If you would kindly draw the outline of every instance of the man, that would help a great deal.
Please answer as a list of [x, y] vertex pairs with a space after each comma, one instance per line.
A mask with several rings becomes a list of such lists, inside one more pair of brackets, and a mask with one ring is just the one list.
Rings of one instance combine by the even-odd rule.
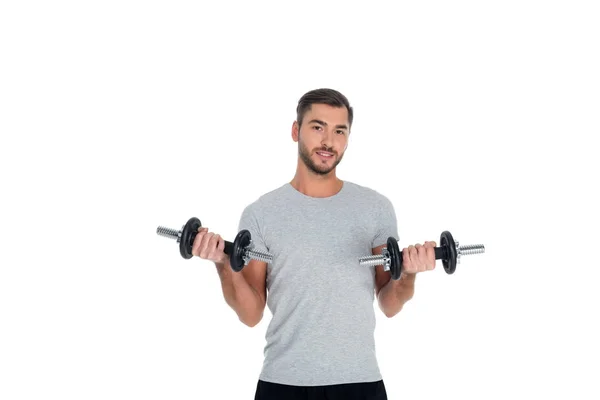
[[337, 178], [336, 169], [346, 151], [353, 119], [353, 110], [345, 96], [333, 89], [316, 89], [304, 94], [299, 101], [291, 133], [293, 140], [298, 143], [298, 160], [296, 173], [292, 180], [261, 196], [245, 208], [240, 219], [239, 229], [249, 229], [256, 250], [269, 252], [274, 255], [272, 264], [251, 260], [240, 273], [233, 272], [229, 264], [229, 257], [223, 253], [224, 239], [202, 227], [193, 244], [193, 255], [215, 262], [227, 304], [235, 310], [241, 322], [252, 327], [260, 322], [267, 304], [273, 315], [266, 333], [265, 359], [256, 389], [255, 400], [272, 399], [387, 399], [385, 387], [377, 364], [374, 337], [375, 319], [373, 303], [376, 295], [380, 309], [388, 318], [396, 315], [413, 295], [416, 272], [435, 269], [434, 241], [403, 248], [403, 272], [400, 280], [392, 280], [382, 266], [372, 267], [359, 266], [358, 259], [367, 254], [380, 254], [390, 235], [398, 239], [396, 215], [392, 204], [385, 196], [372, 189]]

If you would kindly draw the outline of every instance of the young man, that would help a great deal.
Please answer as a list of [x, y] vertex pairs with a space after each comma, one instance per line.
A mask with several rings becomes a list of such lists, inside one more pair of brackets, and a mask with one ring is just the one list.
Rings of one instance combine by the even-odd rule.
[[388, 399], [377, 361], [374, 340], [375, 316], [373, 304], [376, 296], [381, 311], [391, 319], [414, 294], [415, 273], [435, 269], [434, 241], [403, 248], [403, 272], [400, 280], [394, 281], [382, 267], [361, 267], [357, 259], [368, 254], [380, 254], [389, 236], [399, 239], [394, 207], [386, 197], [374, 190], [336, 177], [336, 169], [346, 151], [353, 119], [353, 110], [345, 96], [333, 89], [316, 89], [302, 95], [297, 106], [297, 117], [292, 126], [291, 137], [298, 145], [298, 160], [296, 173], [292, 180], [261, 196], [245, 208], [240, 219], [239, 229], [249, 229], [256, 249], [274, 254], [272, 264], [251, 260], [240, 273], [234, 273], [224, 252], [224, 240], [218, 235], [201, 227], [193, 245], [193, 255], [215, 262], [227, 304], [235, 310], [241, 322], [252, 327], [260, 322], [267, 304], [273, 316], [266, 333], [265, 359], [256, 389], [255, 400], [272, 399]]

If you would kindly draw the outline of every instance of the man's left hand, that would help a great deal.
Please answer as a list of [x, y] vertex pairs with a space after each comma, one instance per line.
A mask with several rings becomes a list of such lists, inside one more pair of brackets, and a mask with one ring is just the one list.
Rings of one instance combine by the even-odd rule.
[[414, 274], [434, 269], [436, 261], [434, 248], [436, 247], [436, 241], [428, 241], [421, 245], [422, 244], [411, 245], [407, 248], [402, 249], [403, 264], [402, 265], [402, 272], [406, 274]]

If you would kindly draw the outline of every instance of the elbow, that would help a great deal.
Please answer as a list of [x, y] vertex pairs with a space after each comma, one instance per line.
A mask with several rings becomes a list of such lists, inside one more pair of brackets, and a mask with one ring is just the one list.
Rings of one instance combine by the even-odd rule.
[[401, 308], [390, 310], [392, 309], [389, 309], [383, 310], [384, 315], [388, 318], [392, 318], [398, 314], [402, 309], [402, 306], [399, 307]]
[[391, 318], [398, 314], [401, 310], [402, 309], [402, 305], [394, 304], [395, 305], [388, 304], [384, 304], [380, 302], [379, 307], [382, 312], [387, 318]]
[[384, 315], [388, 318], [392, 318], [401, 312], [404, 307], [404, 306], [412, 297], [412, 296], [403, 301], [403, 302], [385, 306], [381, 304], [381, 309]]
[[257, 319], [256, 320], [246, 321], [242, 321], [247, 327], [252, 328], [256, 326], [261, 321]]
[[262, 313], [255, 316], [245, 316], [247, 317], [239, 316], [240, 323], [241, 322], [248, 327], [252, 328], [258, 325], [262, 319], [263, 315]]
[[393, 282], [391, 288], [389, 283], [382, 290], [377, 293], [377, 297], [380, 309], [387, 318], [392, 318], [400, 313], [406, 303], [411, 300], [414, 294], [414, 286], [403, 284], [403, 282]]

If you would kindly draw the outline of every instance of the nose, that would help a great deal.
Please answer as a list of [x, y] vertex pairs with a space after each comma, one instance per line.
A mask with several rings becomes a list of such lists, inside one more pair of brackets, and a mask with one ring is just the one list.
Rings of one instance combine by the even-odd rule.
[[324, 129], [324, 131], [321, 142], [322, 146], [328, 149], [329, 149], [332, 147], [331, 145], [333, 141], [331, 131], [328, 129]]

